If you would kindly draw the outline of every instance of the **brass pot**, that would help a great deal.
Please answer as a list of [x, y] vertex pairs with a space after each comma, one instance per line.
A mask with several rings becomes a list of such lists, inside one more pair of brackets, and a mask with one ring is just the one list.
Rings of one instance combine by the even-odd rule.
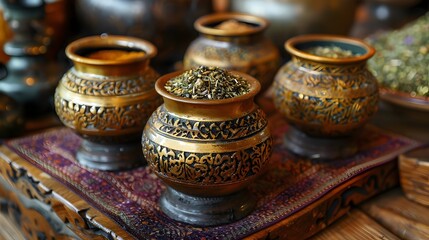
[[304, 34], [339, 34], [344, 35], [348, 34], [354, 23], [355, 19], [355, 13], [359, 5], [360, 0], [326, 0], [322, 1], [308, 0], [271, 0], [267, 1], [253, 0], [229, 0], [229, 11], [246, 13], [266, 18], [272, 24], [267, 31], [267, 36], [271, 39], [280, 50], [286, 40], [294, 36]]
[[[264, 32], [268, 26], [268, 21], [262, 18], [250, 15], [234, 13], [218, 13], [200, 17], [194, 24], [195, 28], [201, 35], [193, 41], [185, 52], [184, 61], [184, 68], [188, 69], [202, 65], [209, 66], [214, 66], [246, 73], [254, 77], [259, 80], [262, 86], [261, 92], [264, 92], [271, 84], [280, 63], [279, 51], [269, 39], [264, 36]], [[253, 27], [247, 30], [233, 29], [218, 29], [214, 26], [229, 20], [235, 20], [239, 22], [245, 23]]]
[[212, 1], [204, 0], [105, 0], [75, 0], [76, 18], [80, 26], [81, 33], [85, 35], [91, 35], [104, 33], [131, 36], [137, 37], [149, 40], [159, 49], [157, 57], [153, 60], [158, 64], [153, 64], [161, 71], [167, 72], [176, 61], [182, 61], [186, 48], [197, 35], [192, 26], [193, 22], [199, 17], [213, 12]]
[[[379, 98], [378, 86], [375, 77], [368, 71], [366, 62], [375, 52], [374, 48], [358, 39], [331, 35], [302, 35], [289, 39], [284, 45], [293, 58], [279, 70], [274, 81], [274, 100], [276, 107], [286, 118], [289, 123], [303, 133], [310, 137], [321, 138], [335, 138], [351, 136], [364, 125], [377, 110], [377, 105]], [[319, 56], [308, 53], [306, 49], [319, 46], [336, 46], [346, 50], [350, 50], [355, 54], [361, 54], [345, 58], [332, 58]]]
[[244, 73], [232, 72], [246, 78], [251, 86], [250, 92], [244, 95], [233, 98], [217, 100], [198, 100], [179, 97], [167, 92], [164, 86], [167, 81], [184, 72], [175, 72], [163, 76], [156, 81], [156, 91], [163, 97], [164, 103], [152, 115], [146, 125], [142, 139], [143, 153], [149, 165], [155, 173], [168, 187], [161, 199], [161, 207], [166, 214], [177, 220], [203, 226], [223, 224], [241, 218], [250, 212], [253, 206], [244, 189], [264, 171], [270, 157], [272, 141], [265, 114], [254, 102], [254, 96], [260, 91], [260, 85], [257, 80]]
[[[77, 160], [82, 164], [89, 167], [105, 170], [115, 170], [132, 167], [144, 163], [139, 140], [147, 120], [154, 110], [162, 103], [161, 99], [154, 89], [154, 85], [158, 75], [149, 65], [150, 61], [156, 54], [156, 48], [149, 42], [136, 38], [121, 36], [93, 36], [77, 40], [68, 45], [66, 49], [66, 56], [72, 60], [74, 65], [62, 78], [55, 92], [55, 111], [64, 125], [72, 129], [84, 139], [77, 153]], [[130, 51], [144, 52], [144, 56], [136, 56], [122, 59], [95, 59], [87, 55], [100, 50], [121, 50], [125, 54]]]

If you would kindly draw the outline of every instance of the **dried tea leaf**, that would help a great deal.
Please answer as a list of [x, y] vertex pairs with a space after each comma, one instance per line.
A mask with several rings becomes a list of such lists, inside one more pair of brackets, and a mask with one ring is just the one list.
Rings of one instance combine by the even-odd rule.
[[187, 98], [196, 99], [223, 99], [236, 97], [248, 93], [250, 90], [250, 85], [244, 78], [234, 75], [223, 69], [216, 67], [199, 66], [200, 67], [189, 70], [180, 75], [173, 78], [166, 82], [165, 89], [169, 92], [175, 95]]

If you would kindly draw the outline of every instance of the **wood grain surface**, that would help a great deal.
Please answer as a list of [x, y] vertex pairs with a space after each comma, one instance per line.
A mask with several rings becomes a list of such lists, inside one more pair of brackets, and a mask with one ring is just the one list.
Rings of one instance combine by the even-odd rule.
[[374, 239], [388, 239], [393, 240], [400, 239], [390, 231], [379, 224], [374, 220], [359, 209], [354, 209], [344, 216], [338, 221], [331, 226], [312, 237], [311, 240], [323, 240], [346, 239], [351, 240]]
[[411, 200], [429, 207], [429, 147], [427, 146], [425, 147], [419, 148], [408, 152], [404, 154], [400, 155], [399, 160], [400, 182], [403, 190], [406, 196]]
[[364, 212], [371, 217], [381, 225], [402, 239], [429, 239], [429, 208], [423, 205], [414, 202], [407, 199], [401, 189], [398, 188], [393, 191], [388, 192], [368, 201], [360, 206], [363, 212]]

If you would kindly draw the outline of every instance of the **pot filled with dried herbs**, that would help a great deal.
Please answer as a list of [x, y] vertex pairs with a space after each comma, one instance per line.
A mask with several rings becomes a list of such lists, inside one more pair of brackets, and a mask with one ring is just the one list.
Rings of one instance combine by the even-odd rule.
[[291, 151], [316, 158], [333, 158], [351, 154], [356, 151], [356, 147], [350, 139], [376, 112], [379, 96], [377, 80], [367, 68], [367, 61], [375, 52], [374, 48], [361, 40], [348, 37], [329, 35], [302, 35], [289, 39], [285, 44], [285, 48], [291, 55], [292, 59], [279, 70], [274, 80], [275, 92], [274, 101], [277, 108], [286, 118], [292, 127], [288, 135], [288, 145]]
[[164, 103], [152, 115], [146, 125], [142, 138], [143, 152], [148, 164], [155, 173], [168, 186], [160, 200], [161, 209], [170, 217], [179, 221], [201, 226], [207, 226], [223, 224], [240, 219], [250, 213], [255, 205], [245, 188], [262, 173], [268, 163], [271, 153], [272, 140], [265, 114], [254, 102], [254, 97], [260, 90], [260, 84], [256, 79], [244, 73], [229, 71], [216, 67], [201, 66], [188, 70], [167, 74], [158, 79], [155, 86], [156, 90], [164, 99]]

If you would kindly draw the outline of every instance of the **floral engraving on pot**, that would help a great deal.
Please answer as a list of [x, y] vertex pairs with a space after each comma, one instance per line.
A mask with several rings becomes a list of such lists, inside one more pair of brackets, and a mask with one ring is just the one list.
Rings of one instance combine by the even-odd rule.
[[78, 130], [91, 131], [100, 131], [98, 130], [109, 131], [143, 129], [148, 116], [152, 113], [152, 110], [159, 106], [163, 101], [157, 97], [150, 101], [146, 101], [141, 103], [122, 106], [114, 106], [110, 107], [102, 106], [93, 106], [74, 102], [71, 100], [62, 99], [57, 93], [55, 96], [55, 107], [58, 115], [62, 117], [62, 122], [68, 126]]
[[[307, 95], [297, 92], [291, 92], [281, 86], [276, 86], [278, 93], [282, 95], [282, 98], [276, 98], [275, 103], [287, 117], [290, 122], [296, 126], [306, 129], [309, 134], [316, 135], [342, 135], [344, 132], [348, 132], [358, 128], [370, 117], [376, 112], [379, 95], [375, 93], [369, 96], [354, 98], [321, 98]], [[337, 129], [325, 128], [319, 128], [318, 125], [335, 125]]]
[[102, 79], [100, 77], [92, 79], [87, 76], [84, 78], [78, 77], [79, 73], [76, 72], [76, 70], [72, 69], [65, 74], [64, 78], [63, 83], [66, 88], [71, 91], [89, 96], [117, 96], [133, 94], [144, 92], [149, 89], [153, 89], [156, 79], [160, 76], [153, 69], [149, 68], [143, 74], [139, 75], [134, 78], [127, 78], [126, 80], [122, 80]]
[[[321, 64], [313, 64], [300, 59], [295, 59], [280, 69], [279, 74], [285, 82], [275, 81], [274, 86], [276, 97], [274, 97], [274, 102], [277, 107], [294, 125], [305, 129], [309, 134], [316, 135], [341, 135], [345, 132], [348, 132], [359, 127], [377, 111], [377, 105], [379, 97], [377, 85], [373, 83], [375, 80], [373, 76], [366, 68], [366, 64], [345, 67], [343, 66], [333, 66]], [[317, 127], [322, 125], [327, 126], [336, 126], [336, 129]]]
[[223, 184], [241, 181], [249, 178], [261, 172], [266, 163], [269, 159], [272, 146], [272, 138], [270, 137], [263, 142], [246, 149], [239, 150], [231, 152], [211, 153], [195, 153], [172, 149], [158, 144], [152, 141], [143, 134], [143, 151], [149, 163], [151, 168], [155, 170], [161, 177], [169, 178], [193, 184]]
[[167, 112], [164, 106], [160, 106], [149, 121], [156, 129], [163, 133], [177, 138], [188, 139], [197, 139], [201, 141], [205, 140], [209, 141], [214, 139], [221, 140], [233, 140], [252, 135], [266, 127], [268, 123], [264, 112], [259, 108], [243, 117], [231, 120], [215, 122], [208, 122], [191, 120], [177, 117]]
[[[287, 41], [285, 46], [292, 58], [289, 62], [282, 66], [275, 77], [274, 86], [275, 91], [274, 102], [277, 108], [287, 119], [290, 123], [304, 133], [316, 137], [342, 137], [351, 135], [365, 124], [377, 111], [379, 97], [377, 81], [367, 68], [366, 62], [374, 53], [374, 49], [358, 39], [349, 38], [338, 36], [312, 35], [305, 35], [293, 38]], [[331, 46], [338, 47], [345, 51], [351, 51], [354, 55], [342, 58], [320, 56], [309, 53], [307, 49], [314, 47], [324, 47]]]

